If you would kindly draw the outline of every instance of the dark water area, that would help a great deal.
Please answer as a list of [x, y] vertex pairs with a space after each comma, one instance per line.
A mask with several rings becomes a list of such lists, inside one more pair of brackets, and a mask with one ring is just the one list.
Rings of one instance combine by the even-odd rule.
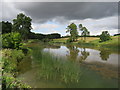
[[37, 44], [33, 44], [28, 47], [32, 49], [31, 58], [32, 59], [28, 59], [22, 62], [21, 63], [19, 68], [20, 68], [19, 76], [17, 78], [23, 80], [21, 81], [29, 85], [33, 88], [117, 88], [118, 86], [118, 61], [118, 56], [120, 56], [120, 54], [117, 53], [119, 52], [111, 52], [113, 51], [107, 49], [103, 49], [97, 50], [88, 48], [84, 48], [71, 45], [61, 46]]

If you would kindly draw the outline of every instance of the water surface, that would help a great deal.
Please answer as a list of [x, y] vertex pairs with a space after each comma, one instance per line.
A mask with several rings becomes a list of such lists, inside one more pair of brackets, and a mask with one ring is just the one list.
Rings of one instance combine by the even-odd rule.
[[98, 50], [87, 48], [83, 48], [71, 45], [62, 46], [58, 46], [52, 45], [54, 46], [45, 45], [43, 46], [38, 44], [30, 47], [32, 50], [31, 60], [29, 59], [23, 62], [25, 63], [22, 63], [21, 61], [20, 69], [20, 73], [18, 77], [20, 79], [22, 79], [22, 81], [30, 85], [31, 87], [36, 88], [117, 88], [118, 86], [118, 56], [120, 56], [117, 52], [115, 53], [114, 53], [110, 50], [106, 49], [102, 49]]

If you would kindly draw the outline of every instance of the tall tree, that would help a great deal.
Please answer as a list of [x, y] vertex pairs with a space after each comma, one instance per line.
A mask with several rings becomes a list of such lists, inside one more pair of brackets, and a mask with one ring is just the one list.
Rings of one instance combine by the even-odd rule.
[[86, 35], [87, 37], [90, 33], [86, 27], [82, 27], [84, 26], [81, 24], [79, 24], [79, 30], [82, 31], [81, 36], [85, 37], [84, 38], [84, 41], [86, 41]]
[[21, 13], [19, 14], [18, 14], [16, 19], [13, 19], [13, 31], [15, 32], [19, 32], [22, 36], [23, 39], [27, 39], [31, 29], [32, 29], [31, 24], [32, 19], [30, 17], [26, 16], [22, 13]]
[[2, 34], [6, 33], [10, 33], [12, 30], [12, 23], [7, 21], [5, 21], [7, 22], [4, 21], [0, 22], [0, 27], [2, 30]]
[[78, 35], [77, 27], [76, 24], [73, 23], [71, 24], [68, 26], [67, 25], [67, 29], [66, 33], [69, 32], [70, 32], [71, 37], [70, 35], [71, 42], [72, 41], [77, 41]]

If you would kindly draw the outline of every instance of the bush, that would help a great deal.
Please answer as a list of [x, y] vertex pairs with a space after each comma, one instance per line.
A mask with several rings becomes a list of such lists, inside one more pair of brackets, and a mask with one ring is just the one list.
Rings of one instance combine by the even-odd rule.
[[21, 62], [21, 59], [22, 61], [25, 56], [22, 50], [18, 50], [14, 49], [15, 50], [9, 49], [5, 49], [3, 50], [2, 51], [2, 59], [4, 63], [3, 68], [4, 68], [4, 72], [15, 73], [17, 72], [17, 67], [19, 62]]
[[103, 41], [111, 40], [110, 33], [109, 35], [108, 31], [103, 31], [101, 35], [100, 34], [100, 39], [101, 41], [99, 42], [105, 42]]
[[21, 41], [22, 41], [21, 36], [19, 33], [14, 33], [16, 32], [12, 33], [14, 32], [10, 33], [4, 34], [2, 36], [2, 47], [5, 48], [18, 49], [19, 49], [22, 44]]
[[29, 88], [31, 87], [23, 83], [15, 77], [18, 75], [19, 68], [18, 70], [19, 62], [21, 62], [21, 60], [23, 60], [25, 56], [22, 50], [10, 49], [4, 49], [0, 51], [2, 51], [2, 61], [4, 62], [2, 66], [3, 66], [3, 73], [2, 82], [2, 86], [3, 90], [6, 90], [10, 88]]

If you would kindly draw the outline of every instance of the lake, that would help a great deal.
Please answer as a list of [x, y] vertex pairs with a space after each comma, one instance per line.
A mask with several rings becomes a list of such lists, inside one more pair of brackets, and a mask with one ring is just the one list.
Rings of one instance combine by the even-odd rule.
[[118, 86], [118, 56], [120, 56], [120, 54], [117, 53], [119, 52], [114, 52], [108, 49], [94, 49], [71, 45], [46, 45], [38, 43], [37, 44], [33, 44], [27, 47], [32, 48], [31, 57], [21, 62], [18, 67], [19, 69], [19, 74], [17, 78], [21, 80], [25, 83], [29, 85], [33, 88], [117, 88]]

